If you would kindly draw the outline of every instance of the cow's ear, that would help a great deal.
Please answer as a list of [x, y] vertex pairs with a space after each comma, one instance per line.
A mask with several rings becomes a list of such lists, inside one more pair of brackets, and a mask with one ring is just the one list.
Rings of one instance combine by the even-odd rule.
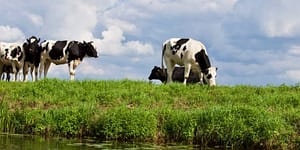
[[40, 42], [40, 38], [38, 38], [37, 43], [39, 43]]
[[30, 40], [28, 39], [26, 39], [29, 44], [30, 42]]
[[[28, 43], [25, 42], [23, 45], [24, 48], [27, 48], [28, 47]], [[28, 39], [27, 38], [27, 40], [28, 40]]]
[[94, 41], [91, 41], [87, 43], [91, 44], [94, 43], [92, 42]]

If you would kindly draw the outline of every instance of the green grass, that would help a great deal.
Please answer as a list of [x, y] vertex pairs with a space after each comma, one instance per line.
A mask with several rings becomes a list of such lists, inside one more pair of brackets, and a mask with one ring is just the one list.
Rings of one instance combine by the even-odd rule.
[[116, 81], [68, 81], [53, 79], [49, 79], [36, 82], [0, 82], [0, 132], [43, 135], [48, 136], [79, 137], [77, 138], [95, 137], [101, 140], [108, 140], [163, 143], [168, 142], [176, 142], [194, 144], [199, 144], [205, 146], [228, 146], [240, 148], [263, 148], [272, 149], [277, 148], [281, 149], [300, 148], [300, 86], [247, 86], [243, 85], [233, 86], [222, 86], [212, 87], [196, 85], [184, 86], [180, 84], [157, 85], [141, 81], [122, 80]]

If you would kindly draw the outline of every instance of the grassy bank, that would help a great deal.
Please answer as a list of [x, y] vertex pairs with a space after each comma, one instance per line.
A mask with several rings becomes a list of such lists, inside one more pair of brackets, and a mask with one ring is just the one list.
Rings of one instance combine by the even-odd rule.
[[159, 143], [168, 142], [180, 142], [198, 144], [209, 146], [224, 146], [262, 148], [299, 148], [300, 140], [300, 86], [267, 86], [263, 87], [247, 86], [225, 86], [211, 87], [195, 85], [184, 86], [180, 84], [160, 85], [150, 84], [146, 82], [125, 80], [117, 81], [65, 81], [52, 79], [35, 82], [22, 83], [18, 82], [0, 82], [0, 132], [34, 134], [48, 136], [81, 137], [96, 137], [102, 140], [135, 141], [147, 141]]

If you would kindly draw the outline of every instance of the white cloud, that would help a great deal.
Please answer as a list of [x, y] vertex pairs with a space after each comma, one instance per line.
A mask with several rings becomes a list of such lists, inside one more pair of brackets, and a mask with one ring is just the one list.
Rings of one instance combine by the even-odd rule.
[[288, 50], [288, 54], [292, 55], [293, 56], [300, 56], [300, 45], [292, 45], [290, 49]]
[[138, 55], [144, 55], [151, 54], [155, 53], [151, 45], [146, 43], [142, 43], [139, 41], [126, 41], [126, 39], [123, 34], [123, 32], [120, 27], [114, 26], [110, 26], [107, 30], [102, 32], [102, 35], [103, 39], [98, 39], [97, 41], [98, 45], [101, 49], [101, 53], [105, 55], [116, 55], [114, 56], [121, 55], [133, 55], [131, 56]]
[[26, 16], [30, 19], [28, 20], [32, 20], [31, 21], [35, 26], [39, 27], [43, 26], [44, 22], [42, 16], [32, 13], [26, 13]]
[[278, 76], [281, 78], [287, 80], [291, 80], [295, 82], [300, 82], [300, 69], [298, 70], [287, 70], [283, 73]]
[[92, 31], [97, 23], [97, 10], [96, 6], [86, 2], [80, 0], [76, 1], [71, 1], [67, 0], [65, 1], [59, 1], [58, 3], [54, 3], [48, 7], [47, 7], [46, 11], [46, 15], [44, 17], [44, 22], [45, 26], [43, 26], [44, 35], [53, 39], [62, 39], [89, 40], [93, 39]]
[[5, 26], [0, 26], [0, 41], [14, 42], [19, 41], [23, 41], [25, 36], [23, 32], [19, 29], [15, 27]]

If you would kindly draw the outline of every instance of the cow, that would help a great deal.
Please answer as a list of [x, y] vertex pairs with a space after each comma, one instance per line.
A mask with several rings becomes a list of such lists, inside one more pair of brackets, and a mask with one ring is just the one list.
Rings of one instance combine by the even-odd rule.
[[65, 40], [63, 41], [58, 41], [46, 40], [41, 43], [42, 50], [41, 54], [40, 73], [40, 79], [41, 77], [42, 71], [44, 71], [44, 78], [46, 78], [48, 70], [52, 62], [53, 63], [57, 65], [64, 64], [68, 64], [70, 77], [70, 81], [75, 79], [75, 75], [76, 67], [80, 64], [84, 57], [93, 57], [97, 58], [98, 56], [96, 49], [93, 45], [92, 42], [88, 42], [70, 41]]
[[23, 43], [9, 43], [1, 42], [0, 45], [0, 76], [2, 76], [4, 67], [7, 66], [11, 66], [13, 75], [12, 81], [21, 80], [19, 73], [22, 71], [24, 63], [25, 56], [24, 51], [22, 44]]
[[[149, 80], [153, 80], [155, 79], [159, 80], [163, 83], [165, 83], [167, 80], [167, 76], [166, 69], [163, 71], [161, 67], [155, 66], [154, 67], [151, 72], [151, 73], [148, 78]], [[180, 82], [184, 82], [184, 67], [175, 67], [173, 72], [172, 79], [173, 81]], [[187, 83], [199, 83], [200, 81], [198, 74], [193, 73], [195, 72], [190, 71], [189, 78], [187, 79]]]
[[[34, 36], [29, 37], [31, 38], [26, 39], [26, 41], [23, 45], [24, 50], [25, 54], [24, 66], [23, 69], [24, 81], [27, 81], [28, 79], [28, 74], [30, 68], [30, 72], [31, 76], [33, 82], [34, 81], [38, 80], [38, 68], [40, 63], [41, 51], [41, 47], [39, 44], [40, 40], [41, 39]], [[34, 75], [36, 76], [33, 76], [33, 70], [35, 74]]]
[[186, 84], [187, 80], [189, 76], [190, 70], [192, 70], [198, 74], [199, 74], [199, 78], [201, 83], [203, 83], [203, 79], [210, 86], [215, 86], [216, 84], [216, 80], [215, 82], [217, 68], [211, 66], [206, 49], [206, 47], [199, 41], [189, 38], [173, 38], [166, 40], [163, 44], [162, 53], [162, 68], [164, 71], [164, 64], [163, 62], [165, 62], [167, 67], [167, 75], [168, 73], [167, 81], [168, 83], [172, 82], [172, 76], [174, 68], [176, 64], [185, 67], [184, 74], [184, 79], [183, 84]]

